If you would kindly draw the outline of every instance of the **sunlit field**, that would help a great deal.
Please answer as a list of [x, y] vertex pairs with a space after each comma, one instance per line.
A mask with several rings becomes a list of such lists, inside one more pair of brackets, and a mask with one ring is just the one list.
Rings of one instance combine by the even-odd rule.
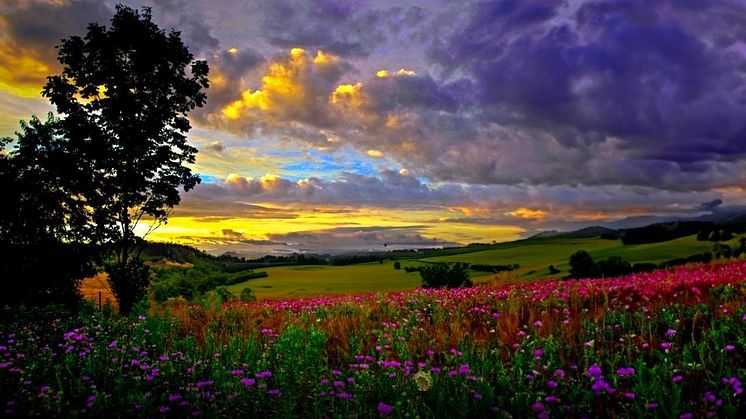
[[746, 378], [746, 262], [685, 267], [611, 279], [553, 281], [448, 290], [429, 290], [228, 304], [172, 304], [136, 313], [128, 319], [93, 310], [69, 317], [50, 309], [41, 313], [48, 321], [27, 323], [20, 319], [0, 325], [0, 399], [5, 416], [52, 415], [99, 417], [115, 411], [124, 416], [185, 416], [442, 417], [743, 417], [746, 407], [741, 381]]

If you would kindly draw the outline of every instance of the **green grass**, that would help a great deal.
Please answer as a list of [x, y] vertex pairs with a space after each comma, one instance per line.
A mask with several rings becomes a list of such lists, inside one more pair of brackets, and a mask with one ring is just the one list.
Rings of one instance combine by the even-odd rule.
[[[264, 269], [270, 276], [264, 278], [256, 279], [227, 287], [232, 292], [238, 295], [243, 288], [248, 287], [252, 289], [257, 298], [284, 298], [321, 295], [361, 293], [367, 292], [411, 290], [421, 285], [421, 278], [418, 272], [405, 273], [404, 269], [395, 270], [391, 261], [383, 263], [371, 263], [342, 266], [290, 266], [276, 267]], [[476, 283], [487, 281], [489, 277], [475, 272], [472, 276]], [[415, 262], [405, 261], [402, 266], [422, 265]]]

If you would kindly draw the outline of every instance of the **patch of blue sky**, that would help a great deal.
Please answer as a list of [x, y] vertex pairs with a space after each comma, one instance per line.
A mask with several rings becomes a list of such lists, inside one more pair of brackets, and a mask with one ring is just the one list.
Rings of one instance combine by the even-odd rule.
[[200, 172], [199, 176], [203, 184], [205, 183], [209, 184], [220, 183], [222, 182], [222, 179], [218, 177], [206, 174], [201, 174]]

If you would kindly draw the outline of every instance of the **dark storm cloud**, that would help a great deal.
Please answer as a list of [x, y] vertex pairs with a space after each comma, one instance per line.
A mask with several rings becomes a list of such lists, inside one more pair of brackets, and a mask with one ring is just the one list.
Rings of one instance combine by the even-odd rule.
[[261, 26], [268, 41], [275, 45], [287, 48], [300, 47], [319, 49], [346, 57], [366, 57], [377, 47], [386, 42], [388, 36], [419, 23], [425, 16], [423, 9], [415, 7], [411, 8], [395, 7], [383, 10], [374, 9], [376, 3], [362, 0], [325, 0], [312, 2], [299, 0], [275, 0], [261, 3]]
[[173, 28], [179, 31], [184, 42], [190, 49], [193, 54], [199, 58], [203, 55], [215, 50], [219, 45], [219, 40], [211, 34], [211, 28], [205, 24], [201, 16], [195, 15], [195, 3], [188, 0], [150, 0], [149, 2], [152, 6], [154, 20], [166, 30]]
[[541, 127], [567, 147], [588, 147], [590, 143], [612, 136], [620, 139], [619, 149], [634, 157], [626, 162], [649, 171], [648, 163], [661, 162], [659, 174], [651, 170], [650, 184], [660, 181], [660, 175], [668, 173], [667, 162], [674, 162], [682, 172], [697, 174], [695, 162], [740, 160], [746, 153], [746, 120], [740, 117], [746, 110], [746, 84], [744, 51], [728, 33], [743, 32], [742, 16], [746, 15], [744, 4], [720, 2], [586, 2], [574, 13], [557, 2], [477, 2], [471, 20], [431, 56], [449, 72], [457, 69], [470, 75], [475, 81], [484, 113], [481, 118], [506, 125]]
[[[8, 33], [16, 42], [27, 45], [31, 45], [39, 49], [52, 50], [54, 53], [53, 47], [59, 43], [61, 39], [74, 35], [83, 35], [87, 26], [90, 22], [107, 23], [111, 16], [111, 10], [100, 0], [72, 0], [68, 2], [56, 3], [40, 0], [19, 2], [15, 6], [5, 10], [1, 9], [2, 18], [6, 25]], [[51, 58], [54, 60], [56, 54]]]

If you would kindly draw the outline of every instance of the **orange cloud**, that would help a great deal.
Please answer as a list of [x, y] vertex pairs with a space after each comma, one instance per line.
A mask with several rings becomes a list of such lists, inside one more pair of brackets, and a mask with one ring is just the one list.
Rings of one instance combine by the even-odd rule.
[[511, 216], [525, 219], [529, 219], [540, 220], [546, 218], [547, 214], [541, 210], [534, 210], [527, 208], [522, 207], [510, 212], [506, 213], [506, 214]]
[[255, 90], [249, 89], [241, 93], [240, 97], [222, 108], [222, 115], [229, 120], [237, 120], [259, 113], [263, 116], [275, 117], [285, 123], [290, 119], [310, 120], [323, 114], [324, 102], [331, 87], [341, 74], [342, 62], [337, 56], [320, 51], [313, 57], [303, 49], [293, 47], [285, 57], [270, 63], [262, 79], [260, 88]]

